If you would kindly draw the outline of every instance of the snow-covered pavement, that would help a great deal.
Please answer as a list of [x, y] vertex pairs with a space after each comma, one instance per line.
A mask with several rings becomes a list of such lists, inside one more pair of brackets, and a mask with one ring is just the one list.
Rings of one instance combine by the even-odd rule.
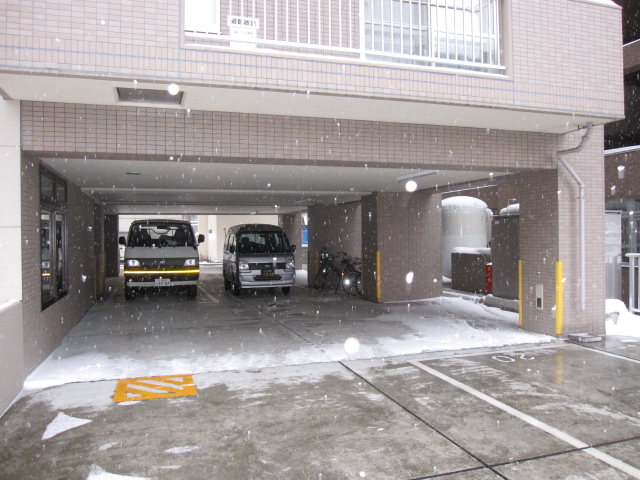
[[[180, 295], [152, 294], [126, 303], [116, 283], [108, 299], [93, 308], [56, 351], [29, 378], [23, 394], [4, 415], [0, 424], [0, 476], [3, 480], [42, 479], [114, 480], [379, 479], [421, 479], [439, 477], [451, 480], [640, 479], [640, 357], [636, 338], [614, 336], [595, 349], [521, 331], [516, 315], [485, 306], [470, 297], [444, 297], [413, 304], [376, 305], [357, 298], [298, 287], [288, 296], [263, 291], [234, 297], [222, 291], [216, 271], [206, 276], [197, 302]], [[636, 317], [620, 311], [615, 325], [634, 324]]]

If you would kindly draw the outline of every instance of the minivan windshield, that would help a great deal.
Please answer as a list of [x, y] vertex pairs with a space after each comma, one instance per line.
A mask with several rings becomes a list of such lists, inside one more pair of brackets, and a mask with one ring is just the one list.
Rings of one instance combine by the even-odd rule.
[[195, 241], [191, 227], [187, 224], [162, 222], [163, 223], [148, 223], [132, 225], [129, 233], [128, 246], [133, 247], [158, 247], [171, 246], [175, 247], [180, 246], [195, 246]]
[[257, 253], [266, 254], [290, 252], [290, 246], [286, 235], [280, 231], [269, 231], [265, 232], [244, 232], [238, 234], [238, 253], [248, 254], [253, 253]]

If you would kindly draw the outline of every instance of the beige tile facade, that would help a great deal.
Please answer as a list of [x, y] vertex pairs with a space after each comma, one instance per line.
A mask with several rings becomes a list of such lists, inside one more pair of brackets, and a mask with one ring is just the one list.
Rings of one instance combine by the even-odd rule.
[[[205, 89], [228, 88], [241, 93], [323, 94], [326, 99], [403, 102], [424, 107], [422, 118], [415, 123], [246, 113], [242, 108], [229, 112], [194, 109], [115, 106], [113, 98], [84, 103], [74, 100], [57, 103], [37, 90], [21, 99], [22, 298], [25, 372], [31, 372], [55, 347], [94, 302], [102, 247], [96, 249], [94, 203], [77, 185], [69, 184], [69, 295], [43, 311], [40, 307], [39, 234], [39, 157], [115, 159], [297, 165], [395, 167], [508, 172], [500, 187], [475, 194], [498, 206], [516, 196], [521, 205], [520, 250], [524, 266], [523, 297], [524, 328], [555, 335], [556, 323], [556, 262], [564, 262], [564, 334], [581, 331], [602, 333], [604, 326], [604, 270], [599, 263], [604, 257], [604, 176], [601, 126], [583, 153], [568, 158], [586, 183], [587, 227], [587, 309], [576, 303], [580, 291], [577, 222], [578, 203], [575, 182], [555, 163], [555, 151], [577, 145], [581, 134], [555, 135], [527, 123], [527, 115], [583, 117], [605, 122], [624, 114], [620, 9], [586, 0], [501, 0], [502, 51], [504, 75], [360, 60], [351, 53], [313, 51], [304, 56], [299, 49], [241, 50], [184, 35], [184, 1], [11, 0], [0, 4], [0, 76], [19, 75], [29, 78], [82, 80], [96, 86], [115, 80], [131, 86], [135, 81], [163, 89], [169, 81]], [[375, 301], [411, 300], [441, 294], [440, 203], [442, 189], [410, 195], [375, 192], [356, 204], [310, 208], [309, 268], [312, 272], [313, 256], [324, 245], [363, 257], [365, 297]], [[510, 130], [437, 125], [431, 118], [433, 106], [464, 107], [470, 113], [485, 107], [487, 117], [506, 113], [521, 121]], [[543, 309], [535, 308], [535, 285], [544, 286]], [[384, 278], [376, 279], [378, 251]], [[406, 273], [415, 272], [413, 284], [406, 284]], [[354, 19], [355, 49], [360, 26]]]
[[0, 45], [4, 45], [0, 67], [6, 71], [30, 71], [44, 73], [48, 68], [60, 75], [162, 82], [178, 80], [182, 83], [306, 92], [310, 90], [322, 93], [496, 107], [520, 110], [621, 116], [623, 112], [622, 49], [612, 52], [611, 45], [621, 46], [621, 23], [618, 9], [580, 0], [502, 0], [503, 55], [508, 68], [505, 75], [489, 75], [366, 62], [328, 57], [283, 56], [259, 50], [240, 52], [184, 41], [181, 2], [141, 1], [108, 1], [40, 2], [26, 0], [4, 3], [0, 8]]

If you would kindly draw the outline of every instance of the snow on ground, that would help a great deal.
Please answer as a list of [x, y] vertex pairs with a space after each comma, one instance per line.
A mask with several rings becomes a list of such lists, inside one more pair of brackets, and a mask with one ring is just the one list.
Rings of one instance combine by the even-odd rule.
[[622, 301], [614, 299], [607, 299], [605, 308], [607, 316], [606, 321], [606, 335], [614, 335], [634, 337], [640, 338], [640, 316], [630, 313], [625, 305]]
[[[326, 314], [314, 318], [311, 324], [303, 316], [300, 324], [286, 324], [304, 338], [285, 332], [274, 322], [232, 330], [220, 330], [215, 334], [185, 333], [185, 329], [179, 328], [153, 335], [135, 334], [135, 338], [122, 335], [99, 334], [90, 330], [70, 337], [25, 380], [25, 390], [31, 390], [69, 383], [192, 373], [253, 370], [262, 368], [388, 357], [426, 352], [550, 342], [553, 337], [527, 332], [518, 327], [518, 314], [486, 306], [469, 297], [441, 297], [412, 303], [386, 304], [383, 315], [355, 314], [353, 319], [335, 320], [331, 304]], [[90, 338], [90, 345], [84, 346], [78, 338]], [[137, 352], [130, 350], [133, 342]]]

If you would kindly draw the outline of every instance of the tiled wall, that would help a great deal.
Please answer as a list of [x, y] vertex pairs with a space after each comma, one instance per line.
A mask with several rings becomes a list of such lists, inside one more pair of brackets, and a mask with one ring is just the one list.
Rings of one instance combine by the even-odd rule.
[[623, 107], [621, 19], [619, 9], [580, 0], [502, 0], [504, 49], [507, 75], [494, 76], [456, 70], [446, 71], [324, 57], [279, 56], [259, 51], [240, 52], [184, 43], [181, 2], [111, 0], [106, 2], [91, 0], [38, 2], [34, 0], [23, 0], [19, 2], [5, 2], [0, 7], [0, 69], [46, 71], [64, 75], [144, 81], [178, 80], [183, 83], [325, 93], [475, 105], [486, 105], [512, 109], [568, 113], [588, 113], [623, 116]]
[[64, 156], [94, 155], [98, 158], [132, 158], [170, 161], [170, 157], [196, 161], [220, 161], [277, 163], [281, 161], [300, 164], [356, 166], [427, 166], [431, 168], [450, 168], [533, 169], [553, 168], [556, 135], [547, 134], [436, 126], [299, 117], [161, 109], [33, 102], [22, 102], [22, 141], [24, 150]]
[[326, 247], [327, 251], [332, 253], [342, 251], [353, 257], [361, 257], [362, 246], [361, 209], [359, 201], [343, 205], [316, 205], [308, 208], [309, 236], [308, 259], [308, 270], [309, 284], [312, 285], [316, 274], [316, 256]]
[[[442, 244], [441, 195], [423, 191], [409, 194], [376, 193], [363, 198], [362, 203], [363, 249], [363, 289], [366, 298], [383, 302], [402, 300], [417, 300], [442, 295]], [[376, 283], [378, 251], [380, 260], [380, 282]]]
[[39, 206], [39, 186], [40, 162], [24, 154], [22, 164], [22, 237], [23, 309], [25, 374], [30, 373], [57, 347], [64, 337], [89, 309], [93, 305], [95, 288], [94, 261], [94, 202], [80, 191], [79, 187], [68, 182], [67, 238], [68, 268], [68, 294], [45, 310], [41, 310]]

